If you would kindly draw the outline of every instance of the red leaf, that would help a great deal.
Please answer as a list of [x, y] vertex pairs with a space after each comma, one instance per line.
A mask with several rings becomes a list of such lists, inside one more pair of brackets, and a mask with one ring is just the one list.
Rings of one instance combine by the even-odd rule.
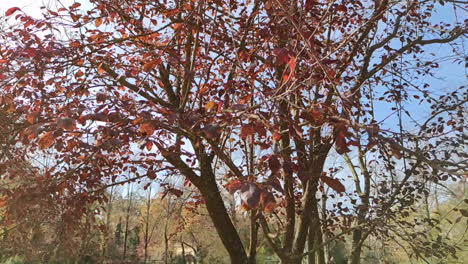
[[148, 62], [143, 65], [143, 71], [148, 72], [152, 70], [158, 65], [162, 62], [160, 58], [159, 58], [152, 60]]
[[279, 171], [281, 167], [281, 164], [276, 155], [272, 155], [268, 160], [268, 165], [273, 174]]
[[244, 139], [249, 136], [254, 134], [255, 133], [255, 129], [254, 129], [253, 125], [249, 124], [246, 124], [241, 127], [240, 137]]
[[273, 140], [275, 141], [279, 141], [281, 138], [281, 134], [277, 132], [273, 132], [272, 137]]
[[346, 12], [347, 10], [346, 6], [344, 5], [337, 5], [336, 8], [337, 11]]
[[72, 9], [73, 9], [77, 8], [81, 6], [81, 3], [76, 2], [69, 7]]
[[149, 151], [151, 151], [153, 144], [151, 141], [147, 141], [145, 145], [146, 149]]
[[260, 203], [264, 211], [268, 213], [272, 213], [276, 207], [276, 201], [273, 194], [270, 192], [266, 191], [262, 191], [260, 195]]
[[13, 14], [17, 11], [21, 11], [21, 9], [17, 7], [13, 7], [9, 9], [5, 12], [5, 16], [9, 16]]
[[293, 57], [292, 58], [291, 57], [287, 63], [288, 67], [291, 69], [291, 73], [293, 74], [295, 70], [296, 66], [296, 59], [297, 58]]
[[336, 143], [335, 148], [338, 154], [343, 154], [351, 151], [348, 147], [348, 145], [346, 141], [345, 137], [343, 134], [339, 134], [337, 138], [336, 139]]
[[331, 188], [335, 191], [338, 192], [345, 192], [345, 188], [343, 184], [338, 180], [324, 175], [321, 175], [321, 180], [325, 183]]
[[253, 128], [254, 128], [255, 133], [256, 133], [261, 137], [266, 137], [266, 130], [264, 125], [260, 122], [256, 122]]
[[225, 185], [224, 186], [228, 191], [231, 194], [233, 194], [241, 188], [244, 184], [244, 183], [239, 180], [239, 179], [232, 179]]
[[156, 175], [157, 176], [153, 169], [149, 169], [147, 172], [147, 177], [152, 180], [156, 179]]

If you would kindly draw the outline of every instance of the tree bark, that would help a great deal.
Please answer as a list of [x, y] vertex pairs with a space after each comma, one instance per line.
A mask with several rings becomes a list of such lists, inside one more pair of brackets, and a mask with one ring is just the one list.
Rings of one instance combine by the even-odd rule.
[[360, 262], [362, 247], [361, 241], [362, 239], [362, 230], [360, 227], [353, 232], [353, 238], [351, 254], [349, 261], [350, 264], [359, 264]]
[[250, 237], [249, 254], [248, 259], [249, 257], [248, 263], [251, 264], [255, 264], [256, 262], [257, 247], [258, 239], [258, 233], [257, 214], [257, 210], [252, 210], [250, 213]]
[[148, 191], [147, 203], [146, 210], [146, 220], [145, 225], [144, 244], [144, 263], [148, 262], [147, 261], [148, 255], [148, 246], [150, 241], [149, 236], [149, 219], [151, 207], [151, 191], [152, 189], [150, 184]]
[[106, 230], [103, 241], [102, 253], [102, 257], [105, 258], [109, 250], [110, 232], [110, 219], [112, 211], [113, 194], [114, 190], [114, 186], [112, 186], [110, 190], [109, 197], [107, 202], [106, 217]]
[[124, 237], [124, 244], [123, 259], [125, 259], [126, 258], [127, 250], [128, 232], [129, 226], [130, 211], [132, 204], [132, 198], [133, 194], [132, 190], [132, 186], [130, 186], [130, 188], [128, 192], [129, 200], [127, 209], [126, 214], [126, 219]]
[[228, 252], [232, 264], [248, 264], [248, 258], [244, 247], [235, 227], [234, 226], [229, 216], [223, 200], [220, 194], [220, 191], [216, 183], [215, 176], [211, 168], [207, 166], [203, 166], [202, 171], [202, 176], [203, 180], [201, 185], [199, 188], [205, 202], [207, 210], [213, 222], [215, 228], [224, 246]]
[[[315, 241], [316, 233], [314, 228], [314, 224], [313, 221], [309, 227], [309, 232], [308, 236], [307, 247], [308, 251], [312, 251], [313, 250], [315, 245]], [[315, 252], [308, 254], [308, 264], [316, 264], [316, 256]]]

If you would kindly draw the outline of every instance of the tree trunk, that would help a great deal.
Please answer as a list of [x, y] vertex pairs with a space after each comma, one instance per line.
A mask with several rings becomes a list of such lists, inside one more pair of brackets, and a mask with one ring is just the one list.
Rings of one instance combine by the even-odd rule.
[[350, 264], [359, 264], [360, 262], [362, 247], [361, 243], [362, 235], [362, 230], [361, 228], [357, 228], [353, 233], [353, 238], [351, 254], [349, 261]]
[[318, 255], [318, 264], [326, 264], [325, 256], [325, 252], [323, 247], [321, 246], [323, 243], [323, 236], [321, 228], [321, 226], [317, 226], [317, 234], [316, 241], [317, 247], [319, 247], [317, 251]]
[[150, 184], [148, 191], [147, 203], [146, 212], [145, 232], [144, 237], [144, 263], [147, 263], [148, 253], [149, 237], [149, 223], [150, 219], [149, 218], [151, 207], [151, 186]]
[[[313, 221], [312, 223], [309, 227], [309, 232], [308, 236], [307, 247], [308, 251], [310, 251], [314, 250], [315, 244], [315, 240], [316, 234], [314, 226], [314, 225]], [[308, 264], [316, 264], [316, 252], [315, 252], [308, 254]]]
[[235, 227], [234, 226], [228, 214], [228, 212], [225, 206], [218, 187], [215, 180], [215, 176], [210, 168], [203, 168], [203, 181], [199, 189], [205, 202], [207, 210], [218, 234], [224, 246], [228, 252], [232, 264], [248, 264], [248, 258], [244, 247]]
[[169, 239], [167, 233], [167, 227], [168, 223], [166, 222], [168, 221], [166, 218], [166, 221], [164, 233], [164, 242], [165, 248], [164, 259], [164, 263], [167, 264], [168, 264], [168, 252], [169, 250], [168, 251], [169, 244], [168, 246]]
[[257, 210], [252, 210], [250, 213], [250, 237], [249, 254], [248, 259], [249, 257], [249, 264], [255, 264], [256, 262], [257, 247], [258, 239], [258, 233], [257, 214]]
[[184, 244], [183, 242], [179, 242], [181, 243], [182, 251], [182, 258], [183, 264], [186, 264], [186, 259], [185, 255], [186, 257]]
[[109, 250], [110, 232], [110, 219], [111, 215], [113, 198], [114, 186], [112, 186], [110, 191], [108, 200], [107, 204], [106, 215], [106, 231], [104, 235], [102, 251], [102, 257], [105, 258]]
[[124, 236], [124, 244], [123, 259], [125, 259], [126, 258], [127, 250], [128, 232], [129, 226], [130, 211], [132, 204], [132, 196], [133, 194], [131, 188], [132, 190], [132, 186], [128, 187], [130, 188], [128, 192], [129, 200], [129, 201], [126, 213], [126, 220]]

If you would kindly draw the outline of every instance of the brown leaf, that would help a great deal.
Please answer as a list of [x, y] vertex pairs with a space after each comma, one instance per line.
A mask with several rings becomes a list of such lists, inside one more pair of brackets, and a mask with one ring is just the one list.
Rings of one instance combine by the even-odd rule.
[[214, 125], [208, 124], [203, 127], [202, 131], [206, 138], [213, 139], [213, 140], [218, 138], [221, 134], [221, 129], [218, 125]]
[[391, 153], [395, 158], [399, 160], [400, 159], [402, 158], [402, 153], [401, 155], [400, 149], [398, 144], [392, 140], [392, 141], [389, 142], [389, 146], [390, 146]]
[[102, 66], [102, 63], [99, 67], [98, 65], [97, 72], [99, 75], [103, 75], [106, 71]]
[[248, 108], [249, 107], [245, 104], [235, 104], [231, 106], [230, 109], [234, 111], [242, 111]]
[[31, 124], [32, 124], [36, 123], [38, 118], [40, 114], [40, 113], [36, 111], [31, 113], [30, 113], [26, 116], [26, 120]]
[[148, 136], [152, 135], [154, 132], [156, 128], [156, 124], [155, 123], [151, 121], [147, 121], [147, 122], [142, 123], [139, 127], [140, 132], [144, 133]]
[[339, 193], [340, 192], [345, 192], [345, 188], [343, 184], [338, 180], [324, 175], [321, 175], [321, 180], [325, 183], [331, 188], [335, 191]]
[[85, 74], [80, 70], [78, 70], [75, 74], [75, 78], [78, 78], [83, 76]]
[[156, 175], [157, 176], [154, 170], [153, 169], [149, 169], [147, 172], [147, 177], [152, 180], [156, 179]]
[[275, 155], [271, 155], [268, 160], [268, 165], [273, 174], [277, 173], [281, 168], [281, 164], [277, 156]]
[[164, 199], [167, 194], [169, 194], [169, 193], [174, 195], [178, 197], [182, 196], [183, 192], [183, 191], [173, 188], [169, 188], [165, 190], [161, 198], [162, 199]]
[[70, 118], [61, 118], [57, 120], [57, 126], [60, 128], [67, 130], [73, 130], [75, 127], [74, 120]]
[[50, 131], [45, 133], [40, 137], [38, 142], [40, 149], [45, 149], [50, 147], [53, 143], [54, 139], [54, 135], [53, 131]]

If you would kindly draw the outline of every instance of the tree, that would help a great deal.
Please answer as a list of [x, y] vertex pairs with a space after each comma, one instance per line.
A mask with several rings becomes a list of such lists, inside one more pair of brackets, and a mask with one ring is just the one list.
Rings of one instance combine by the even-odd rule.
[[[465, 54], [456, 41], [467, 33], [466, 21], [448, 25], [431, 21], [431, 15], [449, 2], [456, 8], [460, 1], [393, 1], [389, 0], [363, 1], [262, 0], [246, 1], [135, 1], [91, 0], [91, 10], [81, 10], [79, 3], [56, 10], [45, 10], [44, 20], [33, 19], [16, 7], [7, 10], [6, 15], [21, 21], [20, 25], [4, 32], [2, 38], [0, 80], [4, 94], [8, 95], [11, 109], [27, 127], [13, 140], [24, 143], [32, 151], [51, 150], [58, 165], [47, 168], [47, 175], [55, 179], [42, 186], [44, 190], [83, 191], [82, 204], [104, 200], [103, 184], [122, 175], [153, 180], [163, 171], [179, 173], [199, 191], [215, 228], [233, 263], [254, 263], [260, 225], [269, 245], [284, 263], [299, 263], [309, 254], [309, 263], [325, 263], [325, 244], [340, 237], [339, 233], [353, 233], [353, 248], [349, 263], [359, 263], [363, 242], [370, 236], [379, 232], [382, 221], [412, 205], [424, 187], [420, 182], [437, 182], [466, 175], [467, 164], [460, 147], [463, 143], [463, 111], [467, 100], [465, 91], [455, 88], [439, 98], [434, 98], [434, 90], [429, 84], [413, 85], [416, 81], [435, 73], [438, 58], [427, 53], [426, 46], [450, 44], [455, 54]], [[221, 183], [232, 193], [238, 192], [242, 207], [251, 212], [251, 229], [249, 249], [243, 243], [220, 194]], [[345, 157], [357, 184], [354, 189], [347, 189], [337, 177], [337, 168], [329, 168], [326, 162], [333, 151]], [[414, 102], [432, 111], [424, 123], [415, 123], [418, 132], [403, 125], [403, 114], [413, 117], [403, 105]], [[385, 181], [373, 182], [375, 175], [369, 171], [371, 158], [381, 165]], [[353, 212], [339, 200], [348, 198]], [[330, 203], [337, 207], [328, 212]], [[356, 219], [351, 226], [347, 218]], [[357, 160], [348, 156], [357, 153]], [[426, 172], [433, 176], [423, 179]], [[395, 114], [398, 119], [386, 118]]]

